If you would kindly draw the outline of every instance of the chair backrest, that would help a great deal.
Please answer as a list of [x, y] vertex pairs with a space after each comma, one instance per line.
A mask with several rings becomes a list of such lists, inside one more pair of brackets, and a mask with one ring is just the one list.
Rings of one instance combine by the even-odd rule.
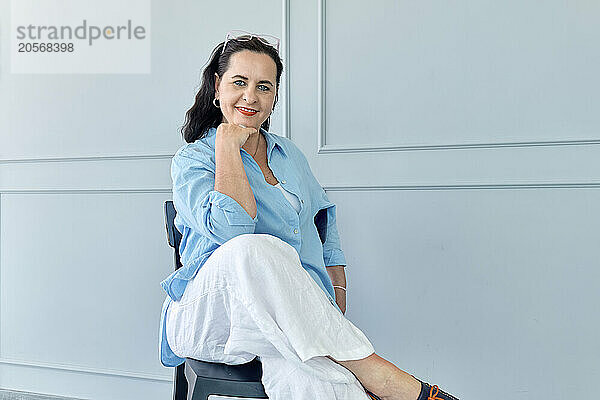
[[[165, 222], [167, 234], [167, 242], [174, 250], [174, 258], [175, 270], [181, 267], [181, 264], [179, 252], [179, 247], [182, 236], [175, 226], [174, 221], [176, 215], [176, 211], [174, 207], [173, 201], [169, 200], [164, 203]], [[185, 363], [184, 363], [176, 367], [175, 374], [173, 396], [173, 400], [187, 400], [188, 384], [185, 375]]]
[[179, 248], [182, 237], [182, 235], [175, 226], [174, 221], [176, 215], [176, 211], [174, 206], [173, 201], [169, 200], [165, 202], [164, 206], [165, 218], [165, 222], [167, 234], [167, 238], [168, 244], [174, 249], [174, 253], [175, 270], [179, 269], [182, 265], [180, 259]]

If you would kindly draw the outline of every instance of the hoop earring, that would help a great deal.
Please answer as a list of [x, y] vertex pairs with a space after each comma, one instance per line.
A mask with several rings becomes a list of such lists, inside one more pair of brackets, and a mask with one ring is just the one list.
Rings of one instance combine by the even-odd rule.
[[213, 104], [216, 108], [220, 108], [220, 102], [219, 100], [219, 105], [216, 104], [216, 101], [219, 99], [214, 98], [213, 100]]

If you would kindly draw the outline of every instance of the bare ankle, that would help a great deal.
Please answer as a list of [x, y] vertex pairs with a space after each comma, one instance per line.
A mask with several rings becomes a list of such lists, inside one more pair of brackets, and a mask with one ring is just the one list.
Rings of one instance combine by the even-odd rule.
[[395, 373], [391, 374], [389, 378], [386, 381], [380, 397], [384, 400], [418, 400], [421, 390], [421, 382], [409, 374], [399, 369]]
[[330, 357], [332, 360], [337, 362], [350, 370], [367, 390], [384, 400], [417, 400], [421, 390], [421, 382], [411, 375], [403, 371], [390, 362], [373, 353], [372, 355], [361, 360], [341, 361], [337, 361]]

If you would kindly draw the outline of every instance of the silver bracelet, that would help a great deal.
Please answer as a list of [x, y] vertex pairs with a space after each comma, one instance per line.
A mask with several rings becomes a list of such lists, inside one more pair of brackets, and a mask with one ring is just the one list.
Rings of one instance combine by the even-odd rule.
[[342, 286], [337, 285], [333, 285], [334, 288], [339, 288], [344, 290], [345, 292], [346, 290], [346, 288]]

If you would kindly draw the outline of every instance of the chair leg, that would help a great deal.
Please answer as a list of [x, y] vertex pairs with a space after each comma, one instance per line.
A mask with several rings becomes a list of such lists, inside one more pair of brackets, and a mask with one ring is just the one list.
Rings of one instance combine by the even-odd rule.
[[175, 367], [174, 393], [173, 398], [175, 400], [187, 400], [188, 385], [187, 380], [185, 374], [185, 363]]

